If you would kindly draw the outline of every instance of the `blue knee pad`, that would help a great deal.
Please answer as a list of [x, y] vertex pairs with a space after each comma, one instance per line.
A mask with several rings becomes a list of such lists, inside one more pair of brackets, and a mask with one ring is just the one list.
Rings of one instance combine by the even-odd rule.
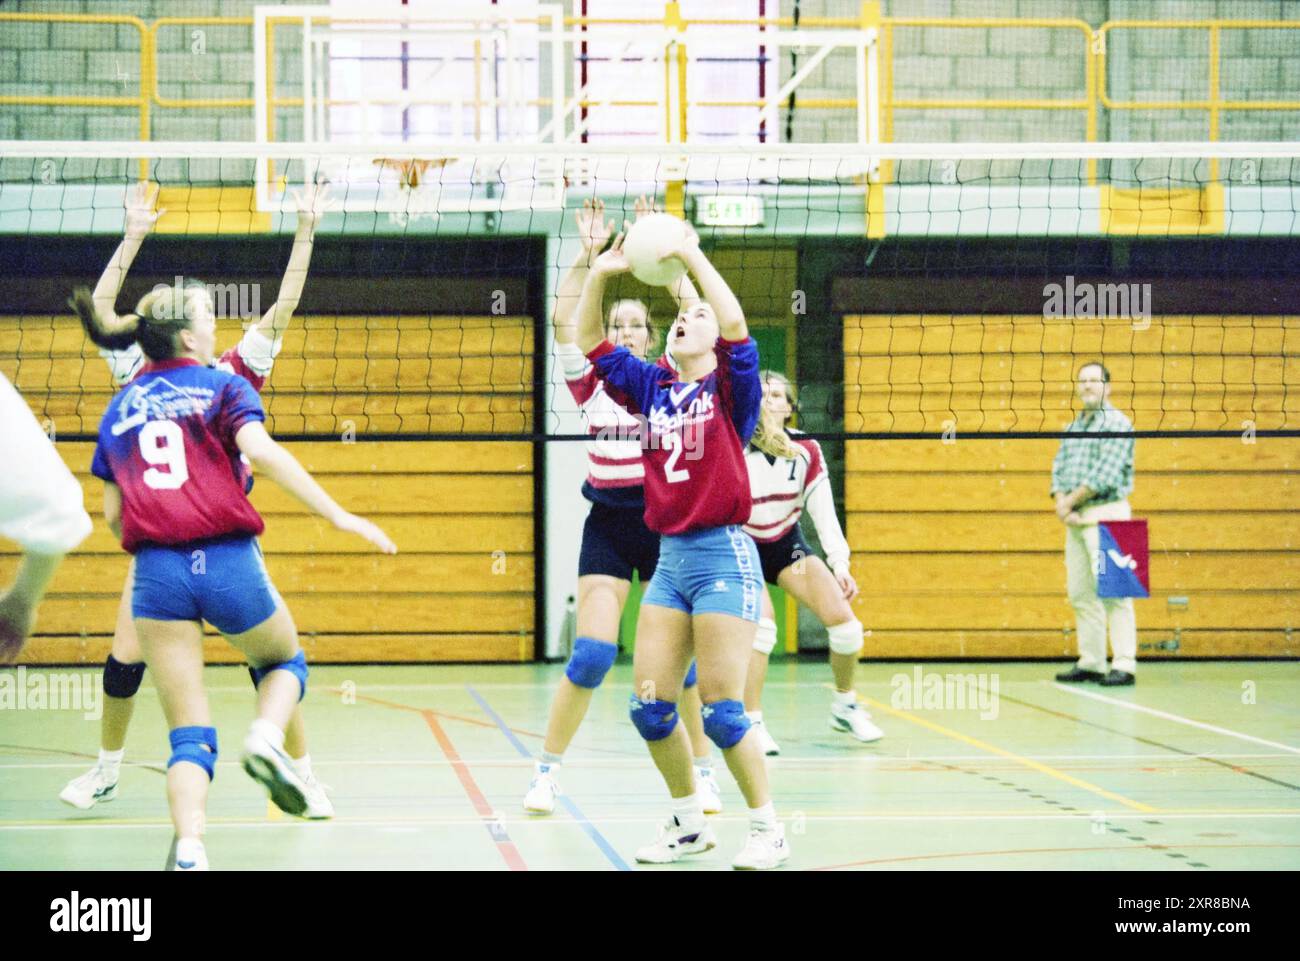
[[141, 685], [146, 668], [145, 662], [125, 664], [115, 659], [110, 653], [106, 659], [102, 682], [103, 691], [108, 696], [124, 699], [133, 697]]
[[179, 762], [190, 762], [202, 768], [211, 780], [214, 776], [218, 752], [216, 729], [211, 727], [190, 726], [173, 729], [170, 733], [170, 739], [172, 754], [168, 762], [168, 768]]
[[566, 677], [576, 686], [589, 689], [598, 688], [615, 661], [618, 651], [616, 644], [601, 641], [588, 637], [577, 637], [574, 643], [572, 655], [566, 668]]
[[299, 680], [301, 691], [299, 701], [305, 696], [307, 688], [308, 669], [304, 652], [300, 650], [292, 659], [281, 663], [260, 668], [250, 666], [250, 674], [256, 688], [261, 682], [270, 672], [277, 670], [285, 670], [292, 674]]
[[697, 668], [696, 661], [692, 660], [682, 686], [686, 688], [694, 687], [697, 683]]
[[751, 725], [749, 718], [745, 715], [743, 702], [736, 700], [722, 700], [702, 707], [703, 727], [706, 734], [720, 749], [727, 749], [736, 745], [745, 735]]
[[678, 720], [677, 705], [672, 702], [657, 700], [648, 702], [642, 701], [637, 695], [632, 695], [629, 704], [631, 720], [643, 738], [650, 742], [661, 740], [669, 736], [676, 726]]

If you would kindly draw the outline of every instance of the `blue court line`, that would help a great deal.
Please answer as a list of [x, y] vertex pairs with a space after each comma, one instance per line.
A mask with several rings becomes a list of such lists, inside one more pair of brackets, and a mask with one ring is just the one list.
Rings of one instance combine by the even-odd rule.
[[[619, 855], [613, 847], [567, 795], [559, 794], [558, 799], [615, 868], [621, 871], [629, 871], [634, 870]], [[532, 761], [533, 755], [489, 704], [472, 686], [467, 684], [466, 689], [480, 707], [497, 726], [520, 755]]]

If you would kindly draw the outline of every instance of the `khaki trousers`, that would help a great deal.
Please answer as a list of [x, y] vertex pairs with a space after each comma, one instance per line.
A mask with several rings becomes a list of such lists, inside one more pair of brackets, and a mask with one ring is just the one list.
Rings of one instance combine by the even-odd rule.
[[1112, 669], [1135, 674], [1137, 641], [1133, 598], [1097, 598], [1095, 560], [1099, 551], [1098, 521], [1131, 519], [1131, 509], [1127, 499], [1084, 509], [1079, 513], [1085, 525], [1078, 527], [1066, 526], [1065, 556], [1068, 598], [1075, 612], [1079, 656], [1078, 669], [1105, 673], [1107, 669], [1107, 631], [1113, 652]]

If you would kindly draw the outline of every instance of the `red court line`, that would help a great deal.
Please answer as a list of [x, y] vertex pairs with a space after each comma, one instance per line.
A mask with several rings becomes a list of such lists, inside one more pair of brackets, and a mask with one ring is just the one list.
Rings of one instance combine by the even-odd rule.
[[510, 870], [515, 871], [528, 871], [527, 866], [516, 847], [506, 834], [503, 826], [498, 823], [495, 813], [440, 724], [433, 711], [421, 710], [421, 714], [457, 775], [476, 812], [483, 818], [489, 833]]
[[[401, 710], [422, 713], [427, 710], [437, 717], [495, 730], [501, 729], [496, 724], [479, 719], [390, 701], [354, 692], [353, 696], [361, 700]], [[642, 755], [616, 749], [588, 747], [588, 751], [625, 756], [642, 757]], [[513, 734], [544, 740], [544, 734], [517, 728], [508, 728]], [[340, 696], [344, 693], [341, 689], [328, 689], [330, 693]], [[83, 755], [93, 761], [94, 755]], [[786, 738], [793, 743], [793, 738]]]
[[[1097, 847], [1021, 849], [943, 853], [864, 860], [810, 869], [816, 871], [828, 871], [870, 865], [911, 862], [942, 859], [1029, 854], [1033, 855], [1053, 853], [1077, 853], [1112, 854], [1116, 852], [1145, 848], [1153, 850], [1170, 850], [1174, 845], [1148, 843], [1125, 848]], [[1178, 850], [1207, 849], [1284, 848], [1300, 848], [1300, 845], [1260, 843], [1256, 844], [1177, 844]]]
[[[357, 694], [358, 699], [388, 707], [420, 714], [433, 734], [446, 758], [450, 763], [476, 812], [484, 820], [484, 824], [507, 865], [513, 871], [528, 871], [527, 865], [499, 822], [491, 806], [473, 778], [468, 768], [439, 722], [437, 712], [363, 695]], [[485, 724], [490, 727], [496, 729], [496, 724]], [[342, 693], [336, 690], [332, 693]]]

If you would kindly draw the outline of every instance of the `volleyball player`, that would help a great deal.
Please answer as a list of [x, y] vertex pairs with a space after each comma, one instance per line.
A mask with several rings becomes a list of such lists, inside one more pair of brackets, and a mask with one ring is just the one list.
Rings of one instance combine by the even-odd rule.
[[678, 371], [664, 363], [652, 365], [605, 339], [600, 305], [608, 278], [630, 269], [619, 239], [592, 266], [579, 303], [577, 341], [612, 397], [645, 423], [643, 450], [647, 526], [661, 535], [659, 563], [641, 604], [634, 658], [635, 691], [630, 702], [631, 717], [669, 788], [673, 810], [655, 842], [637, 851], [639, 862], [666, 863], [713, 848], [717, 842], [703, 812], [693, 776], [690, 744], [678, 720], [682, 679], [694, 653], [697, 662], [705, 732], [720, 749], [749, 806], [749, 833], [745, 846], [732, 862], [735, 869], [774, 869], [790, 854], [769, 795], [764, 759], [741, 702], [760, 609], [759, 560], [755, 544], [742, 528], [752, 508], [742, 446], [752, 434], [762, 405], [757, 350], [736, 297], [700, 249], [694, 231], [687, 229], [682, 244], [661, 254], [680, 258], [697, 281], [704, 300], [680, 312], [668, 337]]
[[[111, 651], [107, 658], [102, 680], [104, 694], [99, 755], [92, 769], [70, 781], [60, 793], [61, 801], [85, 810], [116, 797], [126, 736], [133, 713], [135, 695], [143, 680], [145, 667], [131, 614], [132, 576], [130, 567], [120, 601]], [[244, 335], [237, 346], [222, 353], [217, 366], [245, 377], [259, 394], [267, 381], [301, 296], [313, 250], [316, 228], [329, 205], [328, 188], [307, 185], [297, 196], [298, 218], [292, 249], [275, 303]], [[140, 182], [127, 190], [125, 235], [100, 278], [92, 294], [94, 310], [82, 314], [91, 339], [97, 343], [119, 388], [132, 380], [147, 361], [137, 341], [116, 349], [111, 347], [114, 336], [130, 329], [134, 321], [116, 315], [115, 305], [129, 269], [161, 212], [153, 209], [157, 189]], [[305, 784], [308, 804], [303, 816], [314, 819], [331, 818], [335, 809], [312, 769], [301, 712], [296, 709], [286, 735], [286, 748]], [[246, 482], [251, 487], [251, 471]]]
[[[211, 623], [249, 659], [257, 689], [257, 715], [244, 742], [243, 766], [286, 814], [301, 815], [306, 808], [305, 785], [284, 749], [285, 728], [306, 690], [307, 668], [293, 620], [268, 577], [257, 540], [264, 522], [248, 500], [242, 454], [260, 471], [340, 530], [358, 534], [387, 554], [397, 549], [379, 527], [340, 508], [289, 453], [267, 435], [261, 401], [247, 378], [212, 367], [216, 326], [211, 298], [203, 288], [181, 285], [155, 289], [140, 302], [138, 312], [115, 337], [115, 348], [134, 336], [148, 361], [137, 376], [109, 402], [100, 427], [91, 473], [105, 481], [104, 508], [107, 523], [133, 557], [132, 614], [141, 651], [151, 669], [169, 727], [172, 752], [166, 773], [169, 805], [177, 837], [176, 869], [201, 871], [208, 866], [202, 838], [207, 793], [217, 760], [217, 740], [203, 686], [203, 621]], [[87, 290], [74, 295], [74, 305], [83, 316], [96, 310]]]
[[[558, 778], [563, 757], [587, 711], [596, 688], [601, 684], [617, 656], [619, 626], [635, 570], [646, 585], [654, 573], [659, 551], [659, 535], [644, 524], [644, 478], [638, 420], [613, 400], [575, 342], [575, 313], [591, 264], [613, 235], [613, 221], [605, 221], [603, 200], [587, 200], [575, 217], [582, 249], [560, 281], [553, 317], [556, 350], [569, 388], [588, 425], [588, 476], [582, 492], [592, 505], [584, 526], [578, 569], [577, 629], [572, 654], [552, 701], [542, 753], [523, 802], [524, 810], [536, 814], [552, 814], [560, 788]], [[605, 325], [605, 337], [644, 360], [660, 339], [650, 322], [649, 307], [640, 300], [622, 299], [610, 306]], [[683, 703], [689, 714], [699, 792], [706, 814], [721, 811], [721, 799], [703, 731], [694, 670], [689, 671]], [[680, 305], [690, 307], [699, 298], [686, 277], [672, 291]], [[635, 203], [638, 218], [653, 211], [651, 202], [643, 196]]]
[[[763, 403], [760, 419], [745, 456], [754, 508], [744, 528], [757, 543], [765, 582], [777, 585], [810, 608], [827, 627], [835, 689], [830, 710], [830, 726], [866, 743], [884, 736], [857, 701], [853, 683], [858, 656], [863, 645], [864, 630], [849, 605], [859, 591], [850, 571], [850, 549], [839, 524], [822, 452], [816, 441], [787, 426], [797, 407], [796, 387], [780, 373], [765, 370], [762, 375]], [[780, 749], [762, 722], [761, 697], [769, 657], [776, 640], [776, 624], [766, 612], [759, 626], [746, 685], [745, 708], [767, 755], [778, 754]], [[824, 563], [804, 540], [799, 519], [804, 510], [811, 517], [828, 561]]]

